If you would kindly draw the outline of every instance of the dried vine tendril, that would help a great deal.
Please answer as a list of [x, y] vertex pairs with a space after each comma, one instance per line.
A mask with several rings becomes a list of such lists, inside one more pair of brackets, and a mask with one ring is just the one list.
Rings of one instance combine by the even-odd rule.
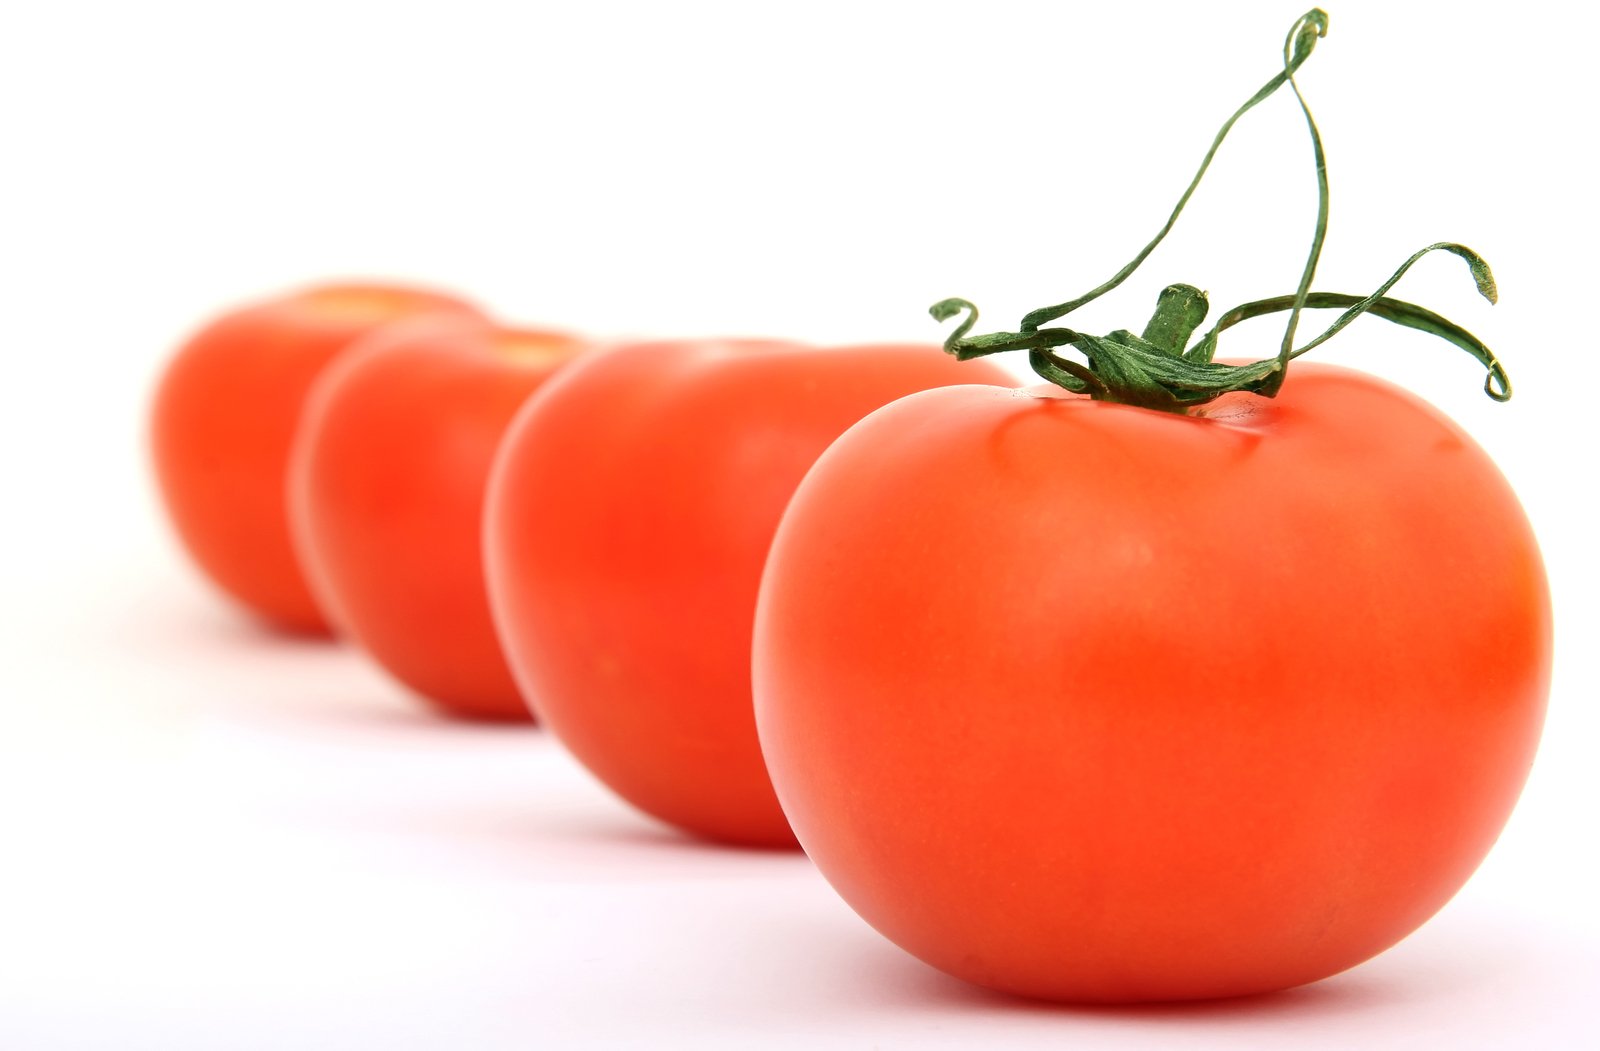
[[[1437, 250], [1451, 253], [1466, 261], [1480, 294], [1493, 303], [1498, 295], [1489, 266], [1472, 248], [1444, 241], [1417, 251], [1373, 293], [1365, 297], [1310, 291], [1327, 230], [1329, 196], [1324, 152], [1318, 129], [1293, 76], [1328, 30], [1328, 15], [1315, 8], [1295, 22], [1284, 44], [1283, 68], [1223, 123], [1199, 168], [1161, 230], [1128, 264], [1100, 286], [1073, 300], [1032, 311], [1023, 318], [1017, 331], [968, 336], [978, 317], [977, 307], [965, 299], [946, 299], [932, 306], [929, 313], [942, 322], [964, 312], [966, 316], [946, 340], [943, 349], [962, 360], [1015, 350], [1028, 350], [1031, 367], [1043, 378], [1073, 392], [1101, 400], [1175, 412], [1201, 405], [1229, 392], [1244, 391], [1271, 398], [1281, 389], [1290, 361], [1326, 341], [1364, 313], [1444, 338], [1472, 355], [1488, 370], [1484, 390], [1494, 401], [1507, 401], [1513, 392], [1505, 370], [1485, 343], [1454, 323], [1421, 307], [1385, 295], [1421, 257]], [[1162, 290], [1155, 313], [1140, 336], [1123, 329], [1097, 337], [1062, 326], [1044, 327], [1121, 285], [1170, 232], [1232, 127], [1248, 111], [1286, 84], [1290, 86], [1304, 115], [1314, 149], [1319, 205], [1311, 247], [1295, 294], [1248, 302], [1227, 311], [1193, 346], [1184, 347], [1205, 319], [1210, 306], [1203, 291], [1180, 283]], [[1219, 333], [1246, 319], [1287, 310], [1290, 314], [1278, 355], [1241, 366], [1214, 362]], [[1317, 337], [1296, 348], [1294, 340], [1300, 314], [1305, 309], [1343, 309], [1338, 318]], [[1084, 355], [1085, 364], [1057, 354], [1059, 347], [1071, 347]]]

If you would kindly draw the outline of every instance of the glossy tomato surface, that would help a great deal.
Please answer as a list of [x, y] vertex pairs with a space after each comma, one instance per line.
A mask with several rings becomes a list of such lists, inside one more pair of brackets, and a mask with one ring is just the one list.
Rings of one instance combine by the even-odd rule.
[[874, 346], [823, 350], [783, 343], [747, 341], [635, 345], [614, 349], [575, 365], [532, 398], [507, 435], [490, 486], [484, 542], [493, 608], [514, 672], [538, 715], [578, 759], [619, 795], [648, 813], [700, 836], [736, 844], [786, 846], [795, 842], [768, 781], [756, 738], [749, 685], [751, 628], [761, 568], [780, 514], [803, 474], [832, 440], [869, 411], [906, 394], [947, 383], [1005, 381], [1005, 373], [984, 363], [976, 372], [929, 346]]
[[800, 487], [776, 537], [763, 583], [754, 644], [755, 709], [770, 774], [803, 846], [843, 897], [877, 930], [932, 965], [979, 984], [1041, 998], [1108, 1002], [1219, 997], [1284, 988], [1335, 974], [1389, 947], [1443, 906], [1484, 857], [1511, 811], [1535, 753], [1548, 685], [1552, 625], [1541, 559], [1517, 499], [1484, 453], [1449, 420], [1413, 396], [1357, 372], [1298, 363], [1276, 401], [1230, 394], [1193, 418], [1101, 403], [1048, 390], [951, 389], [909, 397], [869, 417], [834, 444]]
[[290, 505], [296, 540], [315, 593], [337, 627], [396, 678], [449, 713], [484, 719], [527, 720], [530, 714], [519, 695], [491, 625], [481, 554], [482, 508], [491, 461], [508, 424], [529, 395], [586, 347], [583, 341], [567, 334], [502, 328], [482, 319], [429, 317], [391, 326], [357, 345], [319, 378], [309, 397], [290, 468]]
[[314, 287], [228, 312], [205, 326], [182, 346], [159, 380], [152, 411], [152, 453], [161, 496], [175, 530], [189, 555], [215, 584], [249, 610], [283, 629], [325, 633], [328, 624], [309, 590], [293, 551], [284, 499], [285, 474], [291, 443], [306, 395], [317, 375], [353, 341], [398, 318], [435, 311], [470, 316], [477, 311], [452, 295], [392, 285], [338, 284]]

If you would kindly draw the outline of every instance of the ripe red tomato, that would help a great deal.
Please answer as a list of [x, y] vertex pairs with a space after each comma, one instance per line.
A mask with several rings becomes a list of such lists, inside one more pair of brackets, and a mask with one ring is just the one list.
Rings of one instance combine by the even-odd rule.
[[567, 334], [500, 328], [483, 319], [431, 317], [391, 326], [364, 341], [319, 378], [309, 397], [289, 470], [289, 501], [295, 538], [314, 591], [335, 625], [394, 676], [447, 712], [474, 718], [527, 720], [530, 716], [505, 663], [490, 620], [481, 553], [482, 498], [493, 454], [510, 420], [529, 395], [584, 348], [584, 342]]
[[1445, 904], [1489, 850], [1520, 792], [1540, 731], [1550, 670], [1551, 622], [1541, 557], [1517, 500], [1489, 459], [1460, 429], [1416, 397], [1354, 371], [1300, 363], [1276, 401], [1233, 393], [1188, 416], [1089, 400], [1051, 387], [1018, 391], [966, 386], [912, 396], [871, 415], [833, 445], [801, 484], [777, 532], [764, 578], [754, 636], [754, 704], [770, 775], [802, 845], [845, 899], [876, 929], [932, 965], [973, 982], [1031, 996], [1096, 1002], [1231, 996], [1294, 986], [1349, 968], [1396, 942]]
[[309, 591], [292, 551], [283, 493], [289, 447], [307, 390], [319, 372], [355, 339], [398, 318], [424, 312], [477, 313], [469, 304], [442, 293], [389, 285], [335, 284], [313, 287], [234, 310], [214, 320], [186, 342], [162, 375], [155, 396], [151, 421], [154, 464], [163, 502], [183, 545], [205, 574], [228, 595], [278, 627], [301, 632], [325, 632], [328, 626]]
[[853, 422], [888, 401], [927, 387], [965, 381], [1003, 382], [1007, 374], [985, 362], [980, 376], [930, 347], [879, 346], [821, 350], [784, 343], [742, 341], [633, 345], [590, 358], [564, 372], [530, 401], [507, 434], [488, 489], [485, 547], [492, 606], [513, 670], [540, 719], [601, 780], [636, 807], [702, 837], [738, 844], [792, 847], [794, 840], [767, 779], [756, 738], [749, 686], [750, 631], [761, 568], [782, 508], [817, 455]]

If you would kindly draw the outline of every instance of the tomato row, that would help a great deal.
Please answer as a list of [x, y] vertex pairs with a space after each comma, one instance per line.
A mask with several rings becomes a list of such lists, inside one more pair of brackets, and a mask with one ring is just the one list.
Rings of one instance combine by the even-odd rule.
[[199, 331], [169, 366], [154, 403], [154, 457], [167, 509], [194, 561], [240, 603], [288, 631], [338, 633], [443, 712], [474, 718], [539, 719], [600, 779], [636, 807], [694, 834], [733, 844], [804, 847], [850, 903], [886, 935], [940, 968], [985, 984], [1047, 997], [1111, 1000], [1211, 996], [1296, 985], [1343, 969], [1393, 943], [1443, 904], [1486, 852], [1514, 802], [1536, 745], [1548, 675], [1549, 609], [1537, 548], [1512, 492], [1483, 453], [1435, 409], [1366, 375], [1304, 364], [1278, 399], [1226, 396], [1197, 413], [1173, 415], [1014, 385], [1000, 368], [909, 345], [824, 349], [760, 340], [594, 346], [567, 334], [504, 328], [454, 296], [398, 287], [323, 286], [233, 311]]
[[[1488, 300], [1496, 285], [1478, 253], [1449, 241], [1423, 248], [1369, 297], [1311, 291], [1328, 215], [1324, 153], [1306, 108], [1317, 164], [1319, 222], [1296, 294], [1236, 306], [1191, 344], [1208, 306], [1198, 287], [1169, 285], [1145, 331], [1093, 336], [1053, 322], [1121, 284], [1173, 225], [1097, 290], [1024, 316], [1017, 332], [969, 336], [978, 311], [963, 299], [935, 304], [936, 318], [965, 317], [943, 345], [822, 348], [758, 339], [598, 346], [570, 334], [505, 328], [456, 296], [388, 286], [324, 286], [237, 310], [201, 330], [179, 353], [158, 390], [153, 423], [157, 475], [178, 534], [216, 584], [273, 624], [345, 637], [441, 711], [470, 718], [537, 719], [618, 796], [688, 833], [733, 845], [803, 848], [849, 904], [884, 935], [933, 965], [982, 985], [1055, 1000], [1130, 1001], [1232, 996], [1293, 986], [1342, 971], [1397, 942], [1442, 906], [1485, 856], [1512, 809], [1536, 749], [1551, 673], [1549, 593], [1535, 538], [1509, 485], [1469, 436], [1427, 403], [1376, 378], [1324, 365], [1290, 363], [1365, 313], [1444, 338], [1482, 363], [1490, 397], [1511, 396], [1504, 368], [1480, 340], [1432, 312], [1386, 295], [1411, 265], [1436, 250], [1462, 258]], [[1288, 311], [1279, 355], [1243, 364], [1215, 359], [1218, 334], [1242, 320]], [[1281, 70], [1222, 127], [1291, 80], [1328, 24], [1315, 9], [1291, 28]], [[1022, 349], [1046, 385], [1019, 389], [987, 356]], [[1342, 310], [1324, 334], [1294, 346], [1303, 310]]]

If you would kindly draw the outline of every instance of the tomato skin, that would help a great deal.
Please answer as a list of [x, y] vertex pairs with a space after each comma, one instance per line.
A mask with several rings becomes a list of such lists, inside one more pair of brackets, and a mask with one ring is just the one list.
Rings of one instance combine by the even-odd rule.
[[233, 599], [277, 628], [323, 635], [329, 628], [306, 584], [292, 548], [284, 500], [284, 476], [291, 442], [307, 392], [319, 372], [356, 339], [397, 318], [436, 311], [471, 316], [477, 309], [459, 299], [439, 292], [386, 284], [323, 284], [239, 308], [214, 319], [183, 344], [159, 380], [152, 407], [151, 440], [155, 473], [165, 509], [185, 549], [207, 577]]
[[782, 508], [817, 455], [850, 424], [887, 401], [930, 386], [968, 381], [1003, 382], [1006, 374], [985, 363], [977, 373], [929, 347], [860, 347], [823, 350], [770, 341], [643, 344], [617, 348], [575, 366], [531, 399], [506, 436], [488, 491], [485, 548], [492, 606], [513, 669], [537, 715], [581, 762], [621, 797], [658, 818], [709, 840], [753, 846], [794, 846], [793, 836], [772, 792], [756, 741], [749, 686], [750, 631], [761, 568]]
[[308, 400], [289, 469], [289, 503], [295, 540], [315, 593], [337, 627], [392, 675], [447, 713], [470, 718], [525, 721], [530, 718], [501, 652], [490, 617], [481, 555], [482, 505], [491, 461], [507, 426], [526, 398], [587, 346], [568, 334], [502, 328], [482, 319], [429, 317], [390, 326], [356, 345], [316, 381]]
[[1229, 395], [1195, 419], [1049, 393], [958, 388], [913, 396], [873, 414], [834, 444], [800, 486], [775, 539], [761, 590], [752, 661], [759, 734], [775, 786], [803, 846], [841, 895], [877, 930], [932, 965], [978, 984], [1045, 999], [1112, 1002], [1222, 997], [1285, 988], [1340, 972], [1394, 944], [1440, 908], [1470, 876], [1506, 821], [1533, 759], [1549, 684], [1551, 623], [1542, 561], [1518, 502], [1487, 456], [1439, 412], [1392, 386], [1347, 370], [1298, 363], [1276, 401]]

